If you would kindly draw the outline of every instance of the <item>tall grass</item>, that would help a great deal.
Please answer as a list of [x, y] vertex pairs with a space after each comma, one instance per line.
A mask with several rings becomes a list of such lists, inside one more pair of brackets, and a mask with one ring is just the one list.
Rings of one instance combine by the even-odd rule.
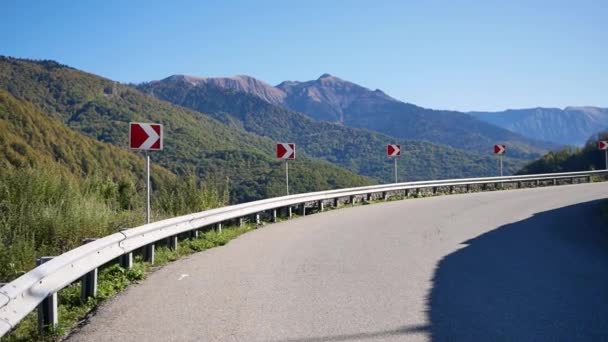
[[[0, 171], [0, 281], [9, 281], [33, 268], [37, 257], [48, 255], [58, 255], [81, 244], [82, 239], [106, 236], [121, 229], [140, 225], [143, 221], [143, 189], [138, 189], [132, 180], [115, 180], [97, 177], [80, 178], [52, 168], [24, 169], [8, 168]], [[154, 193], [153, 210], [155, 219], [185, 214], [223, 205], [227, 202], [227, 189], [222, 189], [221, 185], [204, 185], [191, 178], [177, 178], [167, 184], [158, 185]]]

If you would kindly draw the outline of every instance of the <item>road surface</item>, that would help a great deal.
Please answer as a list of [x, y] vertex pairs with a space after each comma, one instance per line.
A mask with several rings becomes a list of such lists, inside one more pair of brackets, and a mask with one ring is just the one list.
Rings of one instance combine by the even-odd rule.
[[608, 224], [600, 215], [600, 201], [608, 196], [608, 183], [589, 184], [457, 195], [399, 201], [341, 209], [268, 226], [242, 236], [225, 246], [196, 254], [166, 266], [103, 305], [84, 327], [69, 337], [70, 341], [272, 341], [298, 342], [343, 341], [573, 341], [608, 340]]

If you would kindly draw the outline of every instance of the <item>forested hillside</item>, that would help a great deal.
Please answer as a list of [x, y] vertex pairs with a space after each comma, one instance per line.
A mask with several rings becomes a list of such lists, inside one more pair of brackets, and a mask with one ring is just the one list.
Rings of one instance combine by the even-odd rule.
[[[582, 171], [604, 169], [606, 168], [605, 156], [604, 151], [599, 151], [597, 147], [597, 139], [589, 139], [585, 145], [581, 148], [572, 147], [563, 149], [559, 151], [549, 153], [537, 160], [527, 165], [520, 170], [517, 174], [532, 174], [541, 173], [564, 172]], [[608, 132], [603, 132], [598, 135], [600, 140], [608, 140]]]
[[[204, 181], [228, 183], [231, 202], [241, 202], [285, 194], [282, 164], [274, 159], [274, 141], [227, 126], [202, 113], [185, 109], [145, 95], [133, 88], [50, 61], [31, 61], [1, 57], [0, 62], [0, 87], [16, 97], [30, 102], [40, 107], [44, 113], [61, 121], [67, 126], [100, 141], [109, 143], [123, 148], [127, 145], [128, 121], [161, 122], [165, 127], [165, 150], [153, 154], [153, 160], [178, 175], [192, 175]], [[299, 153], [299, 159], [291, 167], [292, 188], [293, 192], [301, 192], [369, 184], [373, 181], [325, 162], [308, 158], [305, 153]]]

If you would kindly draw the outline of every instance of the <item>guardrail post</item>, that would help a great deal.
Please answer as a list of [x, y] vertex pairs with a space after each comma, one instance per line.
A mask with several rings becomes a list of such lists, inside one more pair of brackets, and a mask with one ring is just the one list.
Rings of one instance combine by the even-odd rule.
[[350, 202], [351, 206], [354, 206], [355, 204], [356, 196], [352, 195], [351, 197], [350, 195]]
[[389, 193], [385, 191], [383, 192], [382, 193], [382, 199], [385, 201], [387, 201], [389, 197], [388, 194]]
[[553, 179], [553, 184], [554, 186], [557, 185], [557, 179]]
[[420, 188], [416, 188], [415, 195], [416, 193], [416, 197], [419, 197], [421, 192], [421, 189]]
[[[97, 287], [98, 269], [96, 268], [81, 277], [81, 298], [84, 303], [90, 297], [95, 297], [97, 292]], [[87, 244], [96, 240], [97, 239], [91, 238], [81, 240], [83, 245]]]
[[190, 237], [191, 239], [195, 239], [199, 238], [200, 234], [200, 230], [199, 229], [195, 229], [191, 231], [190, 232]]
[[167, 238], [167, 247], [171, 250], [176, 250], [178, 246], [178, 237], [176, 234], [175, 236], [171, 236]]
[[324, 204], [323, 200], [319, 200], [318, 203], [318, 207], [320, 212], [323, 212], [324, 210]]
[[540, 183], [541, 181], [540, 180], [536, 180], [536, 186], [540, 186], [541, 184]]
[[306, 214], [306, 203], [301, 203], [300, 206], [300, 214], [301, 216], [305, 216]]
[[261, 225], [261, 221], [260, 214], [258, 213], [256, 214], [255, 215], [255, 219], [256, 227]]
[[454, 191], [454, 186], [450, 186], [449, 189], [449, 193], [452, 194], [456, 191]]
[[[58, 302], [57, 297], [57, 293], [53, 293], [46, 297], [38, 306], [38, 328], [41, 333], [48, 330], [52, 330], [56, 328], [58, 324], [58, 312], [57, 308]], [[41, 257], [36, 260], [37, 267], [53, 259], [53, 257]]]
[[221, 233], [222, 231], [222, 223], [218, 223], [216, 226], [216, 229], [218, 233]]
[[366, 193], [366, 202], [368, 202], [368, 203], [372, 201], [373, 199], [373, 195], [372, 193], [368, 193], [367, 195]]
[[133, 268], [133, 253], [131, 252], [124, 254], [119, 257], [119, 262], [120, 266], [128, 270]]
[[519, 180], [516, 184], [516, 186], [518, 189], [522, 187], [522, 182], [520, 181]]
[[244, 219], [245, 218], [241, 217], [238, 219], [238, 226], [241, 227], [244, 225]]
[[[120, 266], [126, 269], [131, 269], [133, 266], [133, 253], [131, 252], [127, 252], [129, 253], [124, 254], [119, 257], [119, 262]], [[121, 229], [121, 231], [125, 230], [127, 229]]]
[[466, 184], [466, 192], [469, 193], [471, 189], [471, 188], [470, 184]]
[[486, 191], [487, 189], [487, 183], [484, 183], [482, 186], [482, 191]]
[[571, 179], [571, 184], [575, 184], [575, 179], [573, 176]]
[[334, 198], [333, 201], [333, 206], [334, 208], [338, 208], [340, 204], [339, 198]]
[[272, 220], [275, 224], [278, 221], [277, 216], [277, 209], [273, 209], [272, 212]]
[[156, 244], [152, 243], [145, 246], [144, 245], [143, 251], [143, 255], [144, 261], [151, 263], [149, 264], [154, 264], [155, 260], [155, 245]]
[[593, 182], [592, 177], [593, 176], [588, 176], [587, 179], [588, 183], [592, 183]]
[[405, 189], [404, 193], [404, 197], [407, 198], [408, 198], [410, 194], [410, 190], [409, 189]]
[[434, 195], [437, 193], [437, 188], [439, 187], [434, 187], [433, 186], [432, 191]]

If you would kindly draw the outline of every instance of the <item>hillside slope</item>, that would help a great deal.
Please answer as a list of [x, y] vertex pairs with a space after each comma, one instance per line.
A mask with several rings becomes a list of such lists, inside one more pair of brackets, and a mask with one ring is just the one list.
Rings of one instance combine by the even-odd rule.
[[[542, 173], [567, 172], [606, 169], [606, 164], [604, 151], [599, 151], [597, 147], [597, 139], [589, 139], [582, 148], [572, 147], [549, 153], [535, 161], [528, 164], [519, 171], [518, 174], [533, 174]], [[608, 140], [608, 132], [602, 132], [597, 135], [602, 140]]]
[[474, 112], [468, 113], [477, 118], [520, 134], [530, 138], [556, 142], [562, 144], [581, 146], [593, 135], [608, 128], [608, 108], [586, 107], [568, 107], [563, 109], [553, 108], [540, 108], [509, 110], [498, 112]]
[[[233, 129], [204, 114], [179, 107], [143, 94], [133, 88], [50, 61], [32, 61], [0, 57], [0, 89], [4, 89], [14, 96], [36, 104], [47, 114], [60, 120], [66, 125], [95, 139], [124, 148], [127, 144], [128, 122], [135, 121], [164, 123], [165, 127], [165, 150], [152, 154], [155, 161], [179, 175], [194, 174], [200, 179], [229, 182], [231, 202], [241, 202], [285, 194], [282, 164], [274, 159], [274, 141], [246, 132]], [[300, 192], [370, 184], [372, 180], [341, 169], [327, 162], [314, 160], [301, 153], [301, 157], [291, 168], [291, 187], [294, 192]]]
[[[366, 130], [347, 127], [339, 124], [314, 120], [307, 116], [269, 103], [257, 96], [226, 88], [221, 85], [205, 82], [192, 82], [190, 78], [182, 76], [173, 76], [163, 80], [140, 84], [139, 89], [164, 100], [208, 114], [236, 129], [241, 129], [276, 140], [296, 142], [300, 148], [315, 157], [322, 158], [353, 171], [387, 182], [393, 181], [392, 161], [385, 157], [386, 143], [400, 143], [404, 151], [400, 162], [400, 180], [414, 180], [493, 175], [497, 172], [495, 159], [487, 155], [483, 156], [427, 142], [399, 139], [379, 133]], [[520, 161], [509, 159], [506, 164], [510, 171], [515, 171], [524, 164]]]
[[[0, 164], [3, 169], [10, 167], [21, 168], [58, 168], [63, 171], [80, 177], [108, 177], [116, 180], [121, 179], [143, 180], [145, 173], [145, 164], [142, 156], [87, 137], [68, 128], [55, 118], [49, 117], [32, 104], [17, 99], [4, 90], [0, 90], [0, 129], [3, 133], [0, 137]], [[160, 166], [152, 165], [151, 177], [154, 184], [161, 184], [167, 181], [177, 179], [176, 175]]]

